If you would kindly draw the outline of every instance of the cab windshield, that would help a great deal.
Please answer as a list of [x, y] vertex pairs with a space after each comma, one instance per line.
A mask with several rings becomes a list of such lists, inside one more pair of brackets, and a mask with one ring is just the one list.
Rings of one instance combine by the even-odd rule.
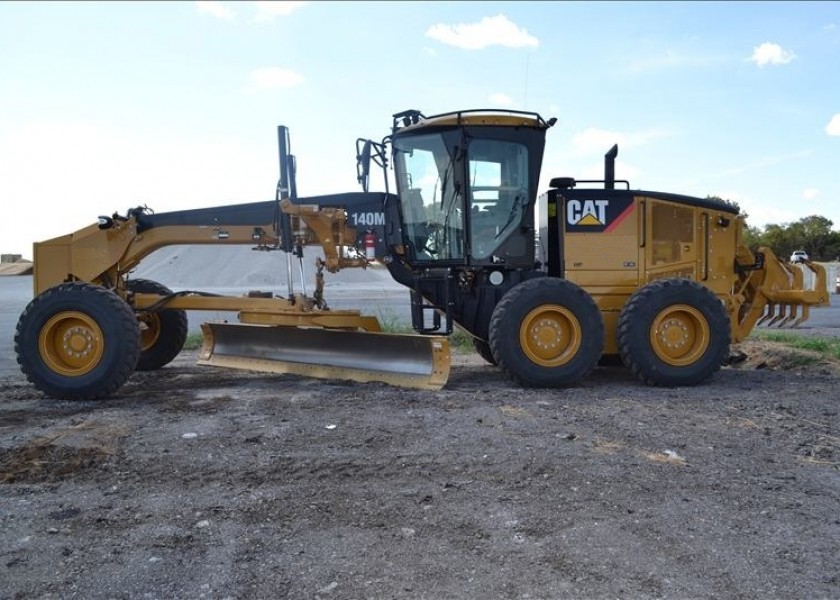
[[393, 143], [394, 162], [404, 221], [404, 233], [416, 259], [441, 261], [462, 260], [468, 254], [476, 260], [490, 259], [498, 248], [521, 223], [529, 201], [528, 147], [524, 144], [496, 139], [479, 138], [470, 140], [465, 148], [460, 130], [396, 138]]
[[457, 171], [455, 158], [449, 153], [457, 152], [457, 145], [446, 145], [446, 137], [442, 132], [395, 139], [393, 143], [394, 163], [404, 220], [404, 233], [418, 260], [462, 260], [465, 254], [464, 217], [464, 203], [462, 191], [462, 174]]

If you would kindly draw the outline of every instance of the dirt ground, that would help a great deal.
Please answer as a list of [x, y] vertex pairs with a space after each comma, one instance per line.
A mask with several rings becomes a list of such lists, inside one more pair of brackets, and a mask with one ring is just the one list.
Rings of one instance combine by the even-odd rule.
[[748, 359], [721, 371], [706, 385], [681, 390], [644, 387], [621, 367], [600, 367], [578, 387], [562, 390], [519, 389], [475, 356], [456, 356], [449, 383], [442, 391], [428, 392], [289, 376], [251, 374], [197, 366], [188, 352], [157, 373], [136, 374], [115, 398], [97, 403], [45, 400], [18, 376], [1, 380], [0, 400], [0, 598], [383, 598], [474, 599], [503, 598], [840, 598], [840, 427], [837, 368], [766, 343], [750, 342], [741, 346]]

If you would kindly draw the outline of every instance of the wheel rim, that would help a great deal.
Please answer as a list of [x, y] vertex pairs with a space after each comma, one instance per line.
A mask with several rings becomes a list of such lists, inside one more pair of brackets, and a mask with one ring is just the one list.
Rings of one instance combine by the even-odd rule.
[[681, 304], [667, 307], [659, 313], [654, 321], [650, 330], [650, 343], [657, 357], [666, 363], [673, 366], [686, 366], [694, 363], [705, 353], [709, 346], [711, 338], [711, 332], [708, 322], [701, 312], [692, 306]]
[[535, 364], [546, 367], [554, 367], [568, 363], [576, 354], [580, 348], [582, 335], [579, 321], [571, 311], [561, 305], [541, 305], [528, 313], [522, 322], [520, 329], [520, 345], [527, 357]]
[[160, 316], [156, 313], [147, 313], [137, 317], [140, 325], [141, 339], [140, 338], [141, 352], [148, 350], [156, 343], [160, 336], [161, 330]]
[[83, 313], [75, 311], [66, 311], [53, 315], [42, 328], [39, 337], [39, 350], [42, 357], [51, 370], [61, 375], [75, 377], [83, 375], [93, 370], [100, 362], [104, 349], [104, 341], [102, 331], [94, 319]]

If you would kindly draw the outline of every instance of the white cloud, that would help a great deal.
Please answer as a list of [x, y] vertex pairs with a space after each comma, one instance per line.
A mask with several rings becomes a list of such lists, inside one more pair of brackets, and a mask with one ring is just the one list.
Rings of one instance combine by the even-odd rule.
[[268, 89], [277, 89], [294, 87], [302, 83], [304, 80], [303, 76], [293, 70], [276, 67], [266, 67], [256, 69], [251, 72], [249, 77], [250, 83], [247, 90], [251, 92]]
[[712, 177], [729, 177], [742, 174], [757, 169], [764, 169], [788, 162], [800, 160], [809, 156], [814, 152], [811, 150], [803, 150], [784, 155], [780, 155], [760, 157], [756, 158], [752, 162], [733, 166], [716, 173], [709, 175]]
[[256, 10], [255, 22], [270, 22], [281, 16], [287, 16], [299, 8], [305, 6], [308, 2], [300, 1], [278, 1], [259, 0], [252, 2]]
[[501, 93], [492, 93], [488, 99], [490, 103], [496, 105], [496, 106], [509, 107], [513, 105], [513, 99], [505, 94]]
[[831, 136], [840, 136], [840, 113], [836, 113], [831, 119], [825, 128], [826, 133]]
[[647, 57], [631, 59], [626, 69], [627, 73], [636, 74], [652, 71], [658, 71], [666, 69], [687, 68], [699, 68], [711, 66], [715, 64], [723, 62], [723, 58], [716, 56], [697, 56], [680, 54], [670, 49], [668, 49], [660, 54]]
[[788, 203], [781, 206], [769, 205], [766, 198], [756, 199], [739, 193], [715, 193], [711, 194], [725, 199], [737, 202], [742, 212], [747, 215], [746, 224], [753, 227], [763, 228], [769, 224], [792, 223], [803, 217]]
[[[288, 15], [307, 4], [305, 1], [282, 1], [258, 0], [251, 3], [256, 11], [254, 22], [262, 23], [273, 22], [276, 18]], [[196, 0], [195, 4], [197, 11], [201, 14], [209, 15], [219, 19], [230, 20], [236, 17], [234, 10], [226, 3], [219, 0]]]
[[816, 198], [820, 193], [819, 189], [813, 188], [808, 188], [802, 191], [802, 199], [810, 200]]
[[596, 128], [589, 128], [574, 135], [572, 139], [572, 145], [578, 153], [604, 152], [610, 149], [614, 143], [622, 147], [636, 147], [645, 145], [653, 140], [671, 135], [669, 131], [654, 129], [636, 132], [624, 133]]
[[[263, 147], [242, 140], [213, 136], [187, 137], [174, 132], [165, 136], [125, 129], [118, 130], [87, 123], [71, 123], [58, 121], [24, 125], [0, 135], [0, 162], [5, 168], [0, 183], [0, 194], [5, 206], [15, 206], [14, 217], [0, 219], [0, 240], [3, 252], [19, 253], [30, 259], [32, 243], [72, 232], [95, 222], [98, 215], [123, 214], [130, 207], [147, 204], [157, 212], [223, 205], [269, 197], [276, 184], [276, 149], [268, 138]], [[137, 177], [137, 173], [153, 174], [149, 177]], [[37, 227], [26, 226], [37, 222]]]
[[[605, 175], [603, 161], [596, 161], [589, 163], [578, 172], [576, 179], [583, 180], [603, 180]], [[621, 160], [616, 159], [615, 164], [615, 178], [621, 180], [626, 180], [631, 181], [638, 178], [639, 172], [638, 168]], [[610, 150], [607, 146], [603, 151]]]
[[623, 143], [624, 135], [620, 133], [612, 131], [595, 128], [589, 128], [581, 132], [575, 134], [572, 139], [572, 146], [580, 152], [588, 153], [595, 151], [607, 150], [614, 144], [619, 143]]
[[769, 65], [779, 65], [789, 63], [797, 57], [794, 53], [786, 50], [777, 44], [766, 42], [754, 48], [752, 56], [750, 58], [757, 66], [762, 67]]
[[524, 47], [537, 47], [539, 43], [538, 39], [531, 35], [524, 29], [511, 22], [506, 16], [500, 14], [493, 17], [485, 17], [479, 23], [450, 25], [442, 24], [435, 24], [428, 29], [425, 35], [442, 43], [469, 50], [475, 50], [497, 45], [515, 48]]
[[206, 14], [220, 19], [229, 20], [233, 19], [235, 15], [234, 11], [223, 2], [216, 0], [197, 0], [195, 3], [197, 10], [201, 14]]

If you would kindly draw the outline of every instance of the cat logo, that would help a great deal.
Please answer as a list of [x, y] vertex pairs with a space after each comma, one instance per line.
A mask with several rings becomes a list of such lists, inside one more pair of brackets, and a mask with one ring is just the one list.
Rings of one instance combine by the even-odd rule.
[[632, 196], [617, 195], [607, 198], [566, 198], [565, 207], [565, 229], [569, 232], [590, 233], [613, 232], [633, 213], [635, 207]]
[[609, 204], [609, 200], [570, 200], [567, 204], [567, 221], [569, 225], [576, 226], [602, 226], [606, 225], [606, 211]]

